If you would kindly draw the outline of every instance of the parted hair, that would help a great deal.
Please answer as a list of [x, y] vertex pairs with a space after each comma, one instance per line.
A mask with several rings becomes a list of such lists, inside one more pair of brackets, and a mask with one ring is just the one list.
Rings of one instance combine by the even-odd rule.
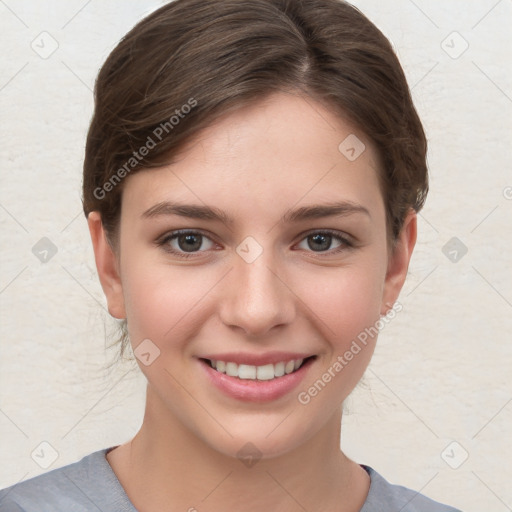
[[100, 70], [95, 85], [95, 106], [87, 137], [83, 173], [83, 209], [86, 216], [92, 211], [99, 211], [111, 247], [116, 248], [123, 186], [130, 175], [142, 169], [154, 168], [170, 162], [193, 136], [227, 113], [261, 100], [272, 93], [284, 91], [308, 96], [355, 126], [372, 141], [379, 155], [379, 178], [385, 205], [388, 241], [395, 242], [409, 209], [419, 211], [423, 206], [428, 190], [427, 141], [402, 68], [391, 44], [378, 28], [354, 6], [342, 0], [175, 0], [154, 11], [128, 32], [110, 54]]
[[[164, 165], [196, 133], [227, 112], [261, 99], [269, 93], [286, 90], [304, 93], [332, 109], [354, 124], [374, 142], [382, 161], [380, 176], [386, 208], [388, 229], [392, 236], [397, 237], [409, 207], [420, 211], [429, 187], [426, 159], [427, 141], [401, 66], [389, 41], [357, 8], [341, 0], [175, 0], [156, 10], [130, 30], [111, 53], [99, 72], [95, 85], [95, 107], [86, 142], [83, 178], [83, 212], [99, 211], [108, 234], [114, 237], [119, 219], [123, 179], [140, 169]], [[148, 148], [145, 157], [138, 152], [143, 147]], [[120, 180], [110, 180], [117, 173]]]

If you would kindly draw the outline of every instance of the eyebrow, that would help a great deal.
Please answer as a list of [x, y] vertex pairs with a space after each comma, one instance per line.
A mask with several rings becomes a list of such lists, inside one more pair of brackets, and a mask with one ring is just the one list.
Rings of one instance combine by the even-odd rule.
[[[235, 221], [224, 212], [214, 207], [198, 205], [192, 205], [165, 201], [156, 204], [147, 210], [142, 214], [142, 218], [153, 218], [161, 216], [176, 215], [196, 219], [218, 221], [226, 225], [232, 225]], [[285, 212], [280, 221], [282, 223], [289, 223], [334, 216], [343, 217], [355, 214], [364, 214], [371, 218], [369, 210], [361, 205], [348, 201], [337, 202], [318, 205], [307, 206]]]

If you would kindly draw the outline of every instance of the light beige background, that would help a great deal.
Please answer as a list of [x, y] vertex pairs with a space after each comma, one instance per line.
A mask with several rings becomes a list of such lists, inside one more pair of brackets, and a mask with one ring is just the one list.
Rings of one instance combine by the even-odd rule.
[[[512, 389], [509, 376], [512, 363], [512, 221], [512, 73], [510, 68], [512, 0], [433, 1], [421, 0], [359, 0], [355, 3], [392, 41], [403, 64], [430, 142], [431, 192], [420, 218], [419, 242], [401, 298], [404, 310], [384, 329], [366, 377], [347, 402], [341, 444], [349, 456], [378, 470], [390, 481], [414, 488], [468, 512], [512, 510]], [[163, 3], [156, 0], [77, 0], [60, 1], [0, 0], [0, 31], [2, 54], [0, 63], [1, 161], [0, 222], [3, 243], [0, 255], [1, 356], [0, 361], [0, 488], [75, 461], [94, 450], [122, 443], [135, 434], [142, 420], [145, 381], [128, 363], [108, 371], [104, 367], [115, 358], [115, 350], [105, 350], [105, 336], [115, 325], [105, 312], [105, 301], [96, 276], [93, 255], [80, 202], [81, 171], [85, 137], [93, 106], [92, 89], [98, 69], [121, 36], [142, 17]], [[44, 263], [31, 251], [43, 236], [51, 240], [58, 252]]]

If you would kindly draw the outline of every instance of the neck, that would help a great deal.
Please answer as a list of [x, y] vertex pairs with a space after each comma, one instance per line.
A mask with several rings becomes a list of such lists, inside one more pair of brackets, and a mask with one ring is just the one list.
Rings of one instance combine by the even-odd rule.
[[203, 510], [220, 511], [241, 509], [247, 512], [260, 512], [264, 510], [280, 510], [287, 512], [319, 510], [340, 512], [359, 511], [363, 504], [369, 488], [369, 477], [363, 469], [344, 455], [339, 448], [341, 428], [341, 409], [334, 414], [319, 432], [298, 447], [282, 455], [255, 461], [242, 460], [220, 453], [189, 430], [174, 416], [162, 414], [161, 404], [148, 386], [145, 415], [142, 427], [131, 441], [111, 452], [107, 458], [132, 502], [139, 512], [168, 509], [171, 503], [173, 509], [194, 512]]

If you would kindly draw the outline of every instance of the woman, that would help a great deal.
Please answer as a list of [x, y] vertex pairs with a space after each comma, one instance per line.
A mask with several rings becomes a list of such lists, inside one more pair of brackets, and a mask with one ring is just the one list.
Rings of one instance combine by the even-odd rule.
[[113, 51], [97, 76], [95, 110], [88, 135], [84, 167], [83, 204], [91, 235], [99, 276], [111, 316], [125, 320], [126, 335], [121, 343], [121, 354], [129, 342], [148, 382], [145, 417], [139, 432], [127, 443], [95, 452], [79, 461], [4, 490], [0, 495], [0, 510], [50, 511], [91, 510], [144, 512], [157, 510], [332, 511], [454, 511], [413, 491], [390, 484], [373, 469], [350, 460], [339, 450], [342, 404], [363, 375], [375, 347], [379, 325], [393, 313], [416, 240], [416, 213], [422, 208], [428, 188], [425, 135], [413, 105], [403, 71], [386, 37], [354, 7], [338, 0], [178, 0], [162, 7], [134, 27]]

